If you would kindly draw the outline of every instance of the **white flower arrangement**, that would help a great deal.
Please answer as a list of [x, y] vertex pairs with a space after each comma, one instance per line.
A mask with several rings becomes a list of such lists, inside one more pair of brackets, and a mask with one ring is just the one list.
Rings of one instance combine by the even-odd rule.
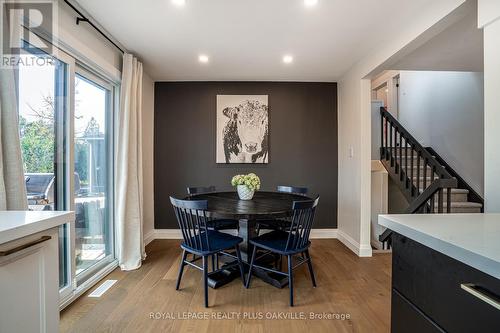
[[245, 185], [250, 189], [250, 190], [255, 191], [260, 189], [261, 183], [260, 179], [257, 175], [253, 173], [250, 173], [246, 175], [236, 175], [232, 178], [231, 182], [232, 186]]

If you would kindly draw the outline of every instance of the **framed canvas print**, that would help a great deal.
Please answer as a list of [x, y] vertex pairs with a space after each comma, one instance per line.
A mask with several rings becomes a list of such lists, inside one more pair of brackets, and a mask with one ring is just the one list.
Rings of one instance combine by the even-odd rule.
[[268, 163], [269, 157], [268, 104], [268, 95], [217, 95], [216, 118], [216, 163]]

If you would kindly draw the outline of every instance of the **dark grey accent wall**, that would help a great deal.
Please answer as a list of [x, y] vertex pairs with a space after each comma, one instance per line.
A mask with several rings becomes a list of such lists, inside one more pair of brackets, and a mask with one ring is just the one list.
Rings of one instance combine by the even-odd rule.
[[[170, 195], [184, 197], [187, 186], [204, 186], [213, 185], [231, 190], [230, 179], [234, 174], [254, 172], [261, 178], [263, 190], [274, 190], [277, 185], [307, 186], [312, 193], [321, 195], [314, 228], [337, 228], [337, 83], [254, 82], [155, 82], [155, 150], [154, 154], [155, 206], [155, 228], [178, 228], [169, 199]], [[269, 95], [269, 112], [270, 150], [269, 163], [261, 165], [243, 164], [215, 164], [216, 120], [216, 98], [217, 94], [260, 95]]]

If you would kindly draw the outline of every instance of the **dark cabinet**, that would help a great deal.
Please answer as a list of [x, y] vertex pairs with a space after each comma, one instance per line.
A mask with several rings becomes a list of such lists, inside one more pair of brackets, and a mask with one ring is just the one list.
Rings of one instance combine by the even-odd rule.
[[[419, 322], [422, 329], [418, 332], [500, 332], [500, 309], [496, 308], [494, 304], [500, 304], [500, 280], [495, 278], [454, 259], [399, 234], [393, 234], [392, 297], [392, 332], [410, 332]], [[428, 321], [433, 325], [425, 325]]]
[[440, 328], [429, 318], [407, 299], [394, 289], [392, 291], [392, 319], [391, 326], [393, 332], [418, 333], [426, 332], [431, 333], [445, 332]]

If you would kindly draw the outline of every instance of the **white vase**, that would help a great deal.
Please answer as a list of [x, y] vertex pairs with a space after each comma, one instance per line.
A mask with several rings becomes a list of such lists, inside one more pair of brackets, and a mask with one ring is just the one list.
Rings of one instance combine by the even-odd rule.
[[240, 200], [251, 200], [253, 197], [255, 191], [250, 189], [249, 188], [247, 185], [237, 185], [237, 190]]

